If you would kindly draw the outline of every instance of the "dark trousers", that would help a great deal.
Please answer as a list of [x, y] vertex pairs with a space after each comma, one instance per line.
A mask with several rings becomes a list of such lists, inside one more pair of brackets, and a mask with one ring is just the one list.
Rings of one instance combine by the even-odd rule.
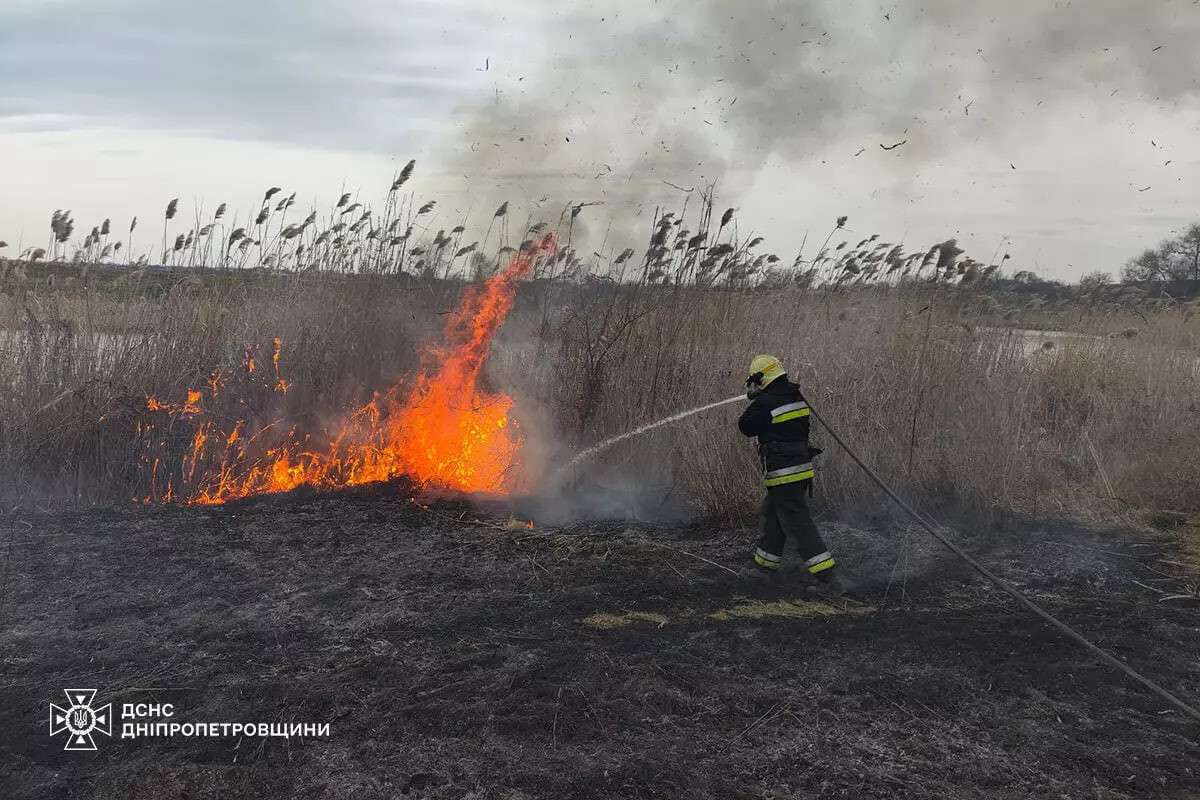
[[759, 548], [778, 558], [783, 555], [787, 537], [790, 536], [796, 540], [801, 558], [807, 561], [826, 551], [826, 547], [813, 520], [807, 502], [809, 480], [768, 488], [763, 508], [763, 532], [758, 544]]

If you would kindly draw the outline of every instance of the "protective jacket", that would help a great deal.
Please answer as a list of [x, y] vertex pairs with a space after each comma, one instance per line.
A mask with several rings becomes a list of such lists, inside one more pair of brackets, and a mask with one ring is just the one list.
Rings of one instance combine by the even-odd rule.
[[757, 437], [765, 484], [768, 488], [812, 479], [814, 475], [812, 462], [813, 450], [809, 444], [809, 408], [797, 385], [791, 382], [783, 375], [769, 383], [751, 402], [739, 419], [738, 427], [745, 436]]

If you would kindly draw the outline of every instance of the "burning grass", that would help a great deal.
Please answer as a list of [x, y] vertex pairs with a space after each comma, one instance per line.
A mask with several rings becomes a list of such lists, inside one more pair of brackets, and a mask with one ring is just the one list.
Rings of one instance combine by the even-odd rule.
[[[226, 424], [202, 407], [205, 396], [215, 402], [223, 389], [216, 373], [202, 390], [188, 389], [185, 403], [166, 406], [151, 396], [146, 408], [167, 414], [170, 423], [195, 420], [191, 443], [177, 471], [157, 450], [166, 446], [156, 425], [145, 430], [149, 452], [141, 463], [150, 465], [148, 503], [179, 497], [189, 503], [216, 504], [254, 495], [286, 492], [302, 486], [330, 489], [407, 477], [422, 486], [468, 492], [503, 492], [515, 487], [520, 438], [510, 421], [511, 397], [482, 390], [478, 381], [493, 339], [513, 306], [518, 280], [528, 275], [535, 260], [554, 253], [554, 237], [548, 234], [513, 257], [503, 271], [465, 292], [458, 308], [449, 316], [441, 342], [426, 347], [422, 368], [408, 386], [395, 385], [347, 415], [324, 444], [292, 427], [279, 437], [276, 421], [254, 429], [243, 417]], [[288, 384], [280, 371], [282, 349], [280, 337], [273, 338], [271, 383], [277, 392], [286, 392]], [[241, 367], [249, 377], [256, 372], [254, 356], [247, 350]]]
[[[991, 271], [947, 241], [911, 255], [874, 235], [854, 241], [839, 218], [822, 247], [787, 268], [752, 234], [739, 234], [736, 214], [714, 214], [711, 196], [697, 209], [656, 214], [645, 251], [613, 250], [589, 262], [570, 243], [583, 204], [568, 206], [556, 228], [539, 222], [511, 232], [508, 205], [497, 208], [479, 242], [461, 243], [466, 226], [435, 227], [436, 205], [399, 196], [400, 177], [377, 214], [343, 196], [328, 224], [288, 222], [288, 197], [265, 197], [261, 232], [239, 225], [216, 245], [224, 210], [168, 254], [176, 270], [86, 263], [105, 259], [107, 226], [97, 227], [74, 265], [24, 261], [4, 263], [0, 315], [0, 464], [9, 501], [92, 504], [133, 500], [214, 502], [305, 486], [330, 488], [406, 476], [426, 485], [465, 491], [535, 490], [564, 453], [736, 391], [751, 353], [777, 352], [818, 407], [886, 478], [932, 511], [947, 503], [990, 511], [1120, 516], [1141, 508], [1200, 511], [1198, 317], [1187, 307], [1075, 310], [1074, 333], [1048, 349], [1028, 348], [1021, 314], [1005, 320], [985, 290]], [[600, 488], [656, 490], [705, 512], [734, 517], [748, 510], [758, 492], [753, 452], [733, 430], [731, 406], [656, 431], [607, 451], [588, 480]], [[856, 507], [876, 497], [856, 468], [817, 432], [824, 455], [817, 490], [833, 506]], [[67, 251], [73, 222], [58, 214], [59, 254]], [[1030, 328], [1049, 325], [1045, 308], [1030, 313]], [[1133, 318], [1138, 336], [1109, 336]]]

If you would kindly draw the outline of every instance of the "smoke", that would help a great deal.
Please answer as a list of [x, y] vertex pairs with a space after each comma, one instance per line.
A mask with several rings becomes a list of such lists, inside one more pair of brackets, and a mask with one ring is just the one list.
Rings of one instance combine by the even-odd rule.
[[753, 185], [768, 164], [800, 166], [827, 159], [871, 158], [880, 175], [899, 180], [959, 147], [1036, 136], [1040, 126], [1056, 124], [1081, 102], [1120, 111], [1133, 98], [1169, 109], [1197, 93], [1199, 12], [1186, 0], [1062, 2], [1043, 0], [970, 3], [948, 0], [889, 5], [870, 2], [743, 2], [703, 0], [665, 4], [606, 3], [589, 7], [545, 28], [545, 63], [540, 74], [507, 73], [497, 64], [495, 100], [469, 118], [452, 172], [465, 176], [478, 194], [521, 202], [532, 216], [553, 217], [564, 203], [604, 201], [615, 216], [644, 215], [657, 204], [679, 205], [685, 188], [716, 182], [730, 200]]
[[529, 518], [539, 525], [560, 526], [583, 522], [637, 522], [661, 525], [680, 524], [694, 520], [697, 516], [697, 509], [667, 482], [633, 478], [628, 470], [596, 469], [587, 474], [585, 479], [571, 486], [555, 485], [546, 491], [514, 499], [513, 508], [518, 515]]
[[[506, 223], [521, 208], [533, 218], [554, 221], [569, 203], [602, 202], [604, 207], [585, 209], [573, 234], [589, 248], [622, 247], [655, 207], [697, 202], [685, 189], [716, 182], [729, 205], [779, 164], [798, 172], [819, 161], [864, 159], [881, 182], [902, 181], [961, 147], [999, 148], [1060, 124], [1082, 105], [1119, 112], [1135, 101], [1170, 109], [1194, 97], [1198, 85], [1200, 14], [1187, 0], [1134, 4], [1125, 0], [981, 2], [942, 0], [892, 5], [862, 2], [738, 2], [699, 0], [691, 3], [596, 3], [543, 26], [543, 66], [536, 72], [509, 71], [503, 63], [492, 63], [495, 100], [469, 114], [461, 140], [451, 142], [451, 173], [467, 179], [474, 203], [489, 215], [503, 200], [513, 202]], [[506, 385], [523, 413], [529, 459], [544, 476], [573, 455], [541, 430], [555, 415], [535, 398], [553, 396], [552, 375], [524, 382], [515, 375], [541, 366], [531, 342]], [[556, 510], [570, 518], [645, 513], [653, 491], [614, 478], [610, 489], [564, 493]]]
[[[565, 525], [579, 522], [632, 521], [658, 524], [678, 524], [695, 518], [697, 510], [657, 450], [625, 452], [619, 465], [597, 459], [575, 460], [585, 448], [571, 441], [561, 428], [564, 390], [556, 354], [552, 356], [542, 328], [545, 319], [555, 325], [562, 300], [545, 287], [527, 287], [498, 334], [484, 371], [486, 389], [499, 391], [513, 397], [512, 420], [521, 442], [519, 459], [512, 465], [514, 494], [501, 500], [474, 498], [480, 506], [496, 513], [513, 513], [542, 525]], [[666, 417], [668, 421], [679, 420], [698, 409]], [[543, 304], [553, 307], [548, 313]]]

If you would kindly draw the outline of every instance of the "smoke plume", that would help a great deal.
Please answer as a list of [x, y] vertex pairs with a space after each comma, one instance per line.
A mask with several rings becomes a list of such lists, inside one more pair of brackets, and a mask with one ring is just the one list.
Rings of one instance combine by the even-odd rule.
[[470, 118], [453, 172], [470, 178], [474, 190], [523, 204], [534, 217], [555, 217], [563, 204], [599, 200], [617, 214], [642, 213], [663, 202], [678, 207], [683, 189], [716, 181], [727, 200], [749, 187], [772, 158], [801, 169], [807, 160], [873, 158], [882, 174], [903, 176], [961, 146], [1032, 136], [1055, 115], [1041, 112], [1084, 102], [1119, 110], [1133, 98], [1171, 108], [1196, 94], [1200, 53], [1192, 46], [1200, 29], [1200, 14], [1191, 2], [1169, 0], [1147, 4], [1112, 0], [1078, 3], [1035, 0], [978, 3], [938, 0], [911, 5], [856, 2], [736, 2], [704, 0], [688, 3], [591, 5], [546, 30], [544, 70], [536, 75], [510, 74], [497, 64], [496, 100]]

